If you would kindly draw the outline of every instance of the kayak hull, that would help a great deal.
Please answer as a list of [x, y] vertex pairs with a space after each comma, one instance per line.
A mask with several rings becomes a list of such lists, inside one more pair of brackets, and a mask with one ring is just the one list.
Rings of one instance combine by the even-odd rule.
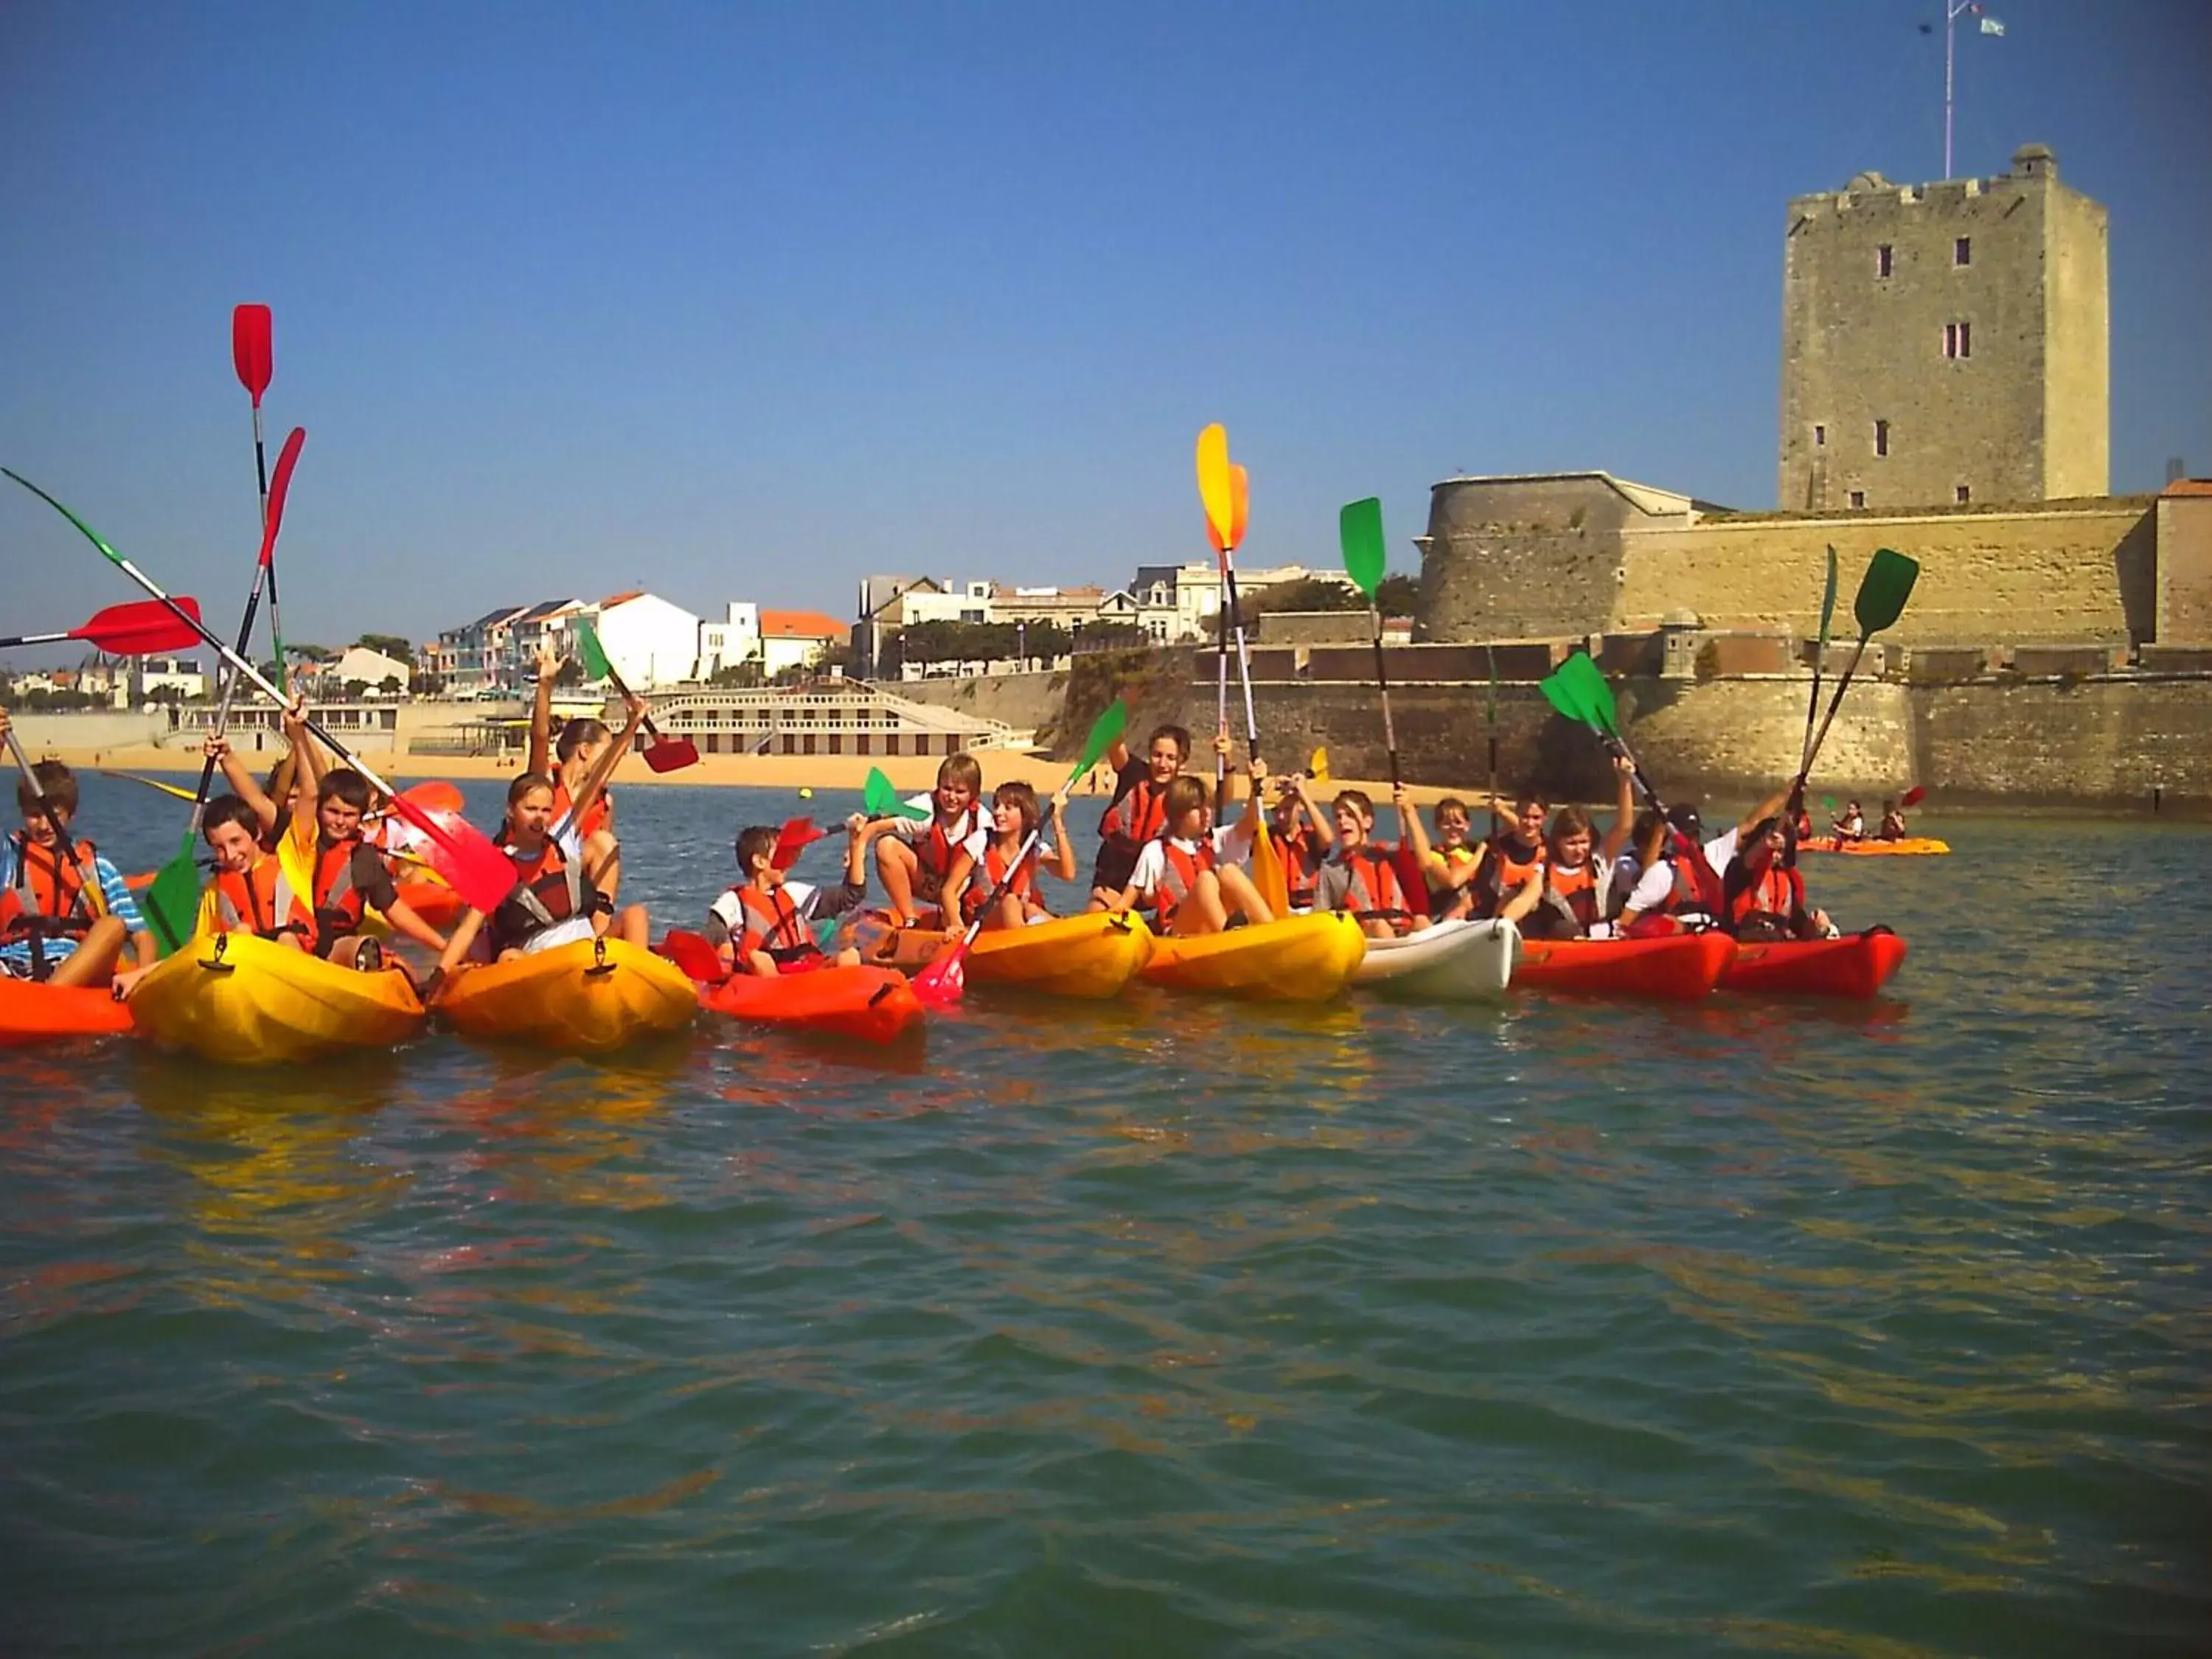
[[1540, 941], [1523, 939], [1514, 977], [1516, 985], [1553, 993], [1686, 1000], [1702, 1000], [1716, 988], [1736, 952], [1736, 940], [1723, 932], [1711, 931], [1641, 939]]
[[702, 1006], [745, 1022], [878, 1044], [889, 1043], [921, 1025], [924, 1008], [904, 975], [894, 969], [866, 966], [829, 967], [774, 976], [737, 974], [714, 986], [700, 986], [697, 994]]
[[1835, 837], [1813, 837], [1799, 842], [1800, 852], [1838, 854], [1863, 856], [1876, 855], [1943, 855], [1951, 853], [1948, 842], [1932, 837], [1908, 837], [1889, 842], [1869, 839], [1839, 842]]
[[127, 1006], [137, 1030], [159, 1044], [222, 1063], [268, 1064], [301, 1060], [349, 1048], [388, 1047], [416, 1034], [425, 1015], [409, 976], [396, 966], [369, 973], [337, 965], [288, 945], [237, 933], [197, 937], [139, 981]]
[[1519, 935], [1512, 921], [1456, 920], [1434, 923], [1400, 939], [1369, 940], [1352, 981], [1358, 987], [1395, 999], [1443, 1001], [1495, 1000], [1503, 995], [1511, 978]]
[[1019, 928], [986, 930], [979, 934], [965, 961], [965, 975], [969, 984], [1013, 987], [1045, 994], [1097, 1000], [1116, 997], [1152, 957], [1157, 944], [1143, 917], [1133, 912], [1089, 912]]
[[22, 1046], [70, 1038], [123, 1034], [133, 1030], [133, 1018], [127, 1006], [115, 1001], [106, 984], [92, 987], [63, 987], [0, 978], [0, 1048]]
[[1178, 990], [1237, 996], [1257, 1000], [1321, 1001], [1334, 995], [1349, 981], [1366, 954], [1367, 940], [1355, 920], [1342, 913], [1316, 913], [1213, 934], [1158, 939], [1142, 975], [1147, 981]]
[[697, 999], [693, 983], [676, 965], [618, 939], [582, 939], [501, 963], [464, 967], [455, 975], [437, 1005], [441, 1017], [460, 1034], [478, 1040], [521, 1042], [553, 1053], [605, 1053], [646, 1036], [680, 1031], [696, 1015]]
[[1741, 944], [1721, 982], [1721, 988], [1733, 992], [1769, 994], [1822, 995], [1863, 1000], [1875, 998], [1898, 970], [1907, 955], [1907, 941], [1892, 932], [1875, 932], [1818, 940]]

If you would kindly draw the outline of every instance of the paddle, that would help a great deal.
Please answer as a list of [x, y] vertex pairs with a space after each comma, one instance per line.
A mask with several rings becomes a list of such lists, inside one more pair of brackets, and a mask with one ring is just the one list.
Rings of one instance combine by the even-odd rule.
[[1924, 786], [1916, 786], [1907, 791], [1900, 799], [1899, 805], [1899, 811], [1909, 810], [1926, 798], [1927, 791]]
[[[912, 988], [925, 1006], [943, 1006], [956, 1001], [964, 994], [964, 959], [988, 916], [1017, 878], [1041, 838], [1046, 819], [1041, 817], [971, 921], [951, 949], [942, 953], [912, 980]], [[1058, 795], [1065, 797], [1125, 732], [1127, 707], [1117, 698], [1093, 723], [1084, 749]]]
[[1854, 604], [1854, 617], [1862, 630], [1855, 651], [1838, 683], [1807, 755], [1803, 773], [1808, 775], [1873, 635], [1896, 623], [1917, 581], [1919, 568], [1917, 562], [1887, 547], [1875, 551], [1863, 575]]
[[[697, 764], [701, 757], [694, 743], [689, 738], [672, 739], [664, 737], [647, 712], [644, 718], [644, 726], [651, 742], [641, 756], [651, 770], [661, 774]], [[580, 617], [574, 626], [580, 659], [588, 678], [608, 680], [624, 702], [636, 702], [606, 655], [589, 618]]]
[[[1382, 640], [1382, 620], [1377, 599], [1387, 562], [1380, 499], [1371, 497], [1345, 505], [1340, 513], [1340, 543], [1345, 567], [1353, 583], [1368, 600], [1376, 674], [1381, 701], [1392, 791], [1394, 800], [1402, 787], [1400, 757], [1395, 733]], [[1426, 893], [1426, 876], [1418, 866], [1408, 834], [1401, 840], [1398, 860], [1401, 880], [1408, 895]]]
[[1485, 644], [1488, 678], [1486, 697], [1486, 719], [1488, 732], [1488, 779], [1487, 790], [1490, 804], [1491, 831], [1493, 839], [1498, 835], [1500, 827], [1497, 795], [1497, 774], [1498, 750], [1497, 730], [1497, 700], [1498, 681], [1494, 647]]
[[932, 815], [927, 809], [915, 807], [902, 798], [880, 769], [872, 768], [864, 783], [864, 809], [871, 818], [898, 817], [916, 821], [925, 821]]
[[179, 800], [190, 802], [194, 799], [192, 791], [139, 775], [103, 769], [95, 769], [99, 775], [134, 782], [155, 789]]
[[811, 818], [804, 817], [787, 819], [781, 827], [771, 859], [772, 868], [786, 872], [793, 866], [806, 847], [823, 838], [826, 832], [814, 825]]
[[1309, 763], [1308, 775], [1309, 781], [1319, 784], [1327, 784], [1329, 781], [1328, 752], [1325, 747], [1318, 747], [1313, 752]]
[[1566, 718], [1583, 724], [1603, 740], [1609, 750], [1630, 760], [1634, 781], [1657, 811], [1664, 807], [1618, 730], [1618, 709], [1610, 685], [1588, 653], [1577, 651], [1569, 655], [1539, 687], [1553, 707]]
[[1832, 544], [1826, 547], [1826, 568], [1816, 652], [1814, 660], [1805, 732], [1801, 750], [1801, 766], [1795, 787], [1801, 795], [1810, 767], [1814, 724], [1818, 708], [1820, 689], [1837, 592], [1838, 568], [1837, 555]]
[[[148, 600], [109, 606], [71, 630], [0, 639], [0, 648], [82, 640], [105, 653], [119, 656], [144, 655], [196, 648], [200, 640], [192, 628], [178, 621], [167, 606]], [[195, 619], [200, 614], [197, 599], [179, 597], [176, 605]]]
[[[257, 474], [264, 532], [262, 566], [266, 574], [271, 616], [272, 650], [280, 686], [288, 685], [275, 574], [270, 557], [274, 541], [267, 528], [273, 516], [281, 514], [282, 480], [289, 476], [280, 454], [279, 482], [273, 493], [266, 463], [261, 400], [273, 376], [272, 313], [266, 304], [246, 303], [234, 307], [233, 323], [234, 363], [238, 377], [251, 398]], [[240, 641], [240, 653], [249, 650], [251, 641]], [[295, 428], [295, 440], [303, 440], [305, 433]]]
[[714, 947], [702, 934], [689, 930], [671, 929], [665, 934], [659, 952], [676, 964], [690, 978], [702, 985], [715, 985], [728, 976], [728, 971], [722, 964]]
[[[515, 885], [514, 866], [504, 854], [480, 832], [453, 814], [428, 811], [409, 800], [318, 723], [308, 719], [305, 729], [390, 799], [395, 811], [428, 836], [435, 851], [434, 866], [470, 906], [487, 913], [496, 908]], [[171, 605], [176, 616], [192, 623], [204, 643], [218, 652], [234, 671], [283, 707], [288, 700], [244, 654], [226, 645], [170, 599], [155, 582], [106, 542], [72, 510], [14, 471], [0, 467], [0, 475], [16, 482], [62, 514], [110, 562], [156, 599]]]
[[[1226, 605], [1218, 611], [1236, 636], [1249, 761], [1260, 760], [1248, 643], [1243, 623], [1233, 556], [1249, 526], [1249, 481], [1246, 468], [1231, 464], [1228, 468], [1231, 509], [1231, 522], [1225, 535], [1216, 528], [1209, 514], [1208, 538], [1216, 553]], [[1255, 830], [1252, 859], [1254, 884], [1273, 914], [1280, 916], [1289, 913], [1288, 876], [1263, 814]], [[1218, 655], [1218, 710], [1222, 732], [1226, 732], [1225, 632]], [[1218, 757], [1217, 811], [1225, 811], [1225, 756]], [[1207, 463], [1206, 444], [1202, 437], [1200, 455], [1201, 471]], [[1201, 497], [1207, 486], [1201, 478]]]

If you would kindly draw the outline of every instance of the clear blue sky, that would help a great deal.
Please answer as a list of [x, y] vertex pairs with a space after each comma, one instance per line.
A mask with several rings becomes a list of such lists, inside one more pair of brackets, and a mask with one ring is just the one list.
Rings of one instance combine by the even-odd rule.
[[[1784, 203], [1872, 167], [1902, 182], [1941, 173], [1942, 0], [1784, 0], [1744, 4], [84, 4], [21, 0], [0, 11], [0, 459], [67, 499], [154, 574], [234, 615], [256, 537], [246, 401], [228, 361], [231, 305], [262, 299], [277, 317], [270, 448], [292, 423], [309, 428], [280, 559], [289, 635], [331, 642], [373, 629], [422, 637], [499, 603], [643, 584], [702, 612], [732, 597], [851, 613], [853, 580], [868, 569], [1121, 582], [1139, 562], [1206, 555], [1189, 459], [1196, 428], [1220, 418], [1255, 479], [1250, 562], [1334, 561], [1337, 505], [1379, 492], [1401, 568], [1439, 477], [1590, 465], [1743, 507], [1772, 505]], [[2065, 176], [2112, 210], [2113, 487], [2154, 489], [2172, 453], [2212, 472], [2212, 119], [2204, 94], [2212, 6], [1990, 0], [2006, 38], [1961, 33], [1957, 172], [1995, 174], [2022, 141], [2051, 143]], [[1, 629], [75, 620], [127, 590], [45, 509], [13, 489], [0, 503]]]

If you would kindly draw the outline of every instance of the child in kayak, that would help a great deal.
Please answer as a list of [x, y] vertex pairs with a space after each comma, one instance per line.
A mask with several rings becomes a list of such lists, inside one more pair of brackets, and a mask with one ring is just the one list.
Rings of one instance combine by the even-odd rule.
[[1591, 817], [1578, 806], [1565, 806], [1552, 822], [1547, 837], [1542, 888], [1536, 903], [1518, 922], [1522, 933], [1530, 939], [1553, 939], [1608, 937], [1611, 933], [1608, 908], [1614, 864], [1629, 839], [1634, 821], [1631, 763], [1616, 757], [1618, 794], [1615, 819], [1601, 843], [1597, 842]]
[[1099, 825], [1102, 841], [1092, 876], [1090, 909], [1108, 909], [1129, 884], [1143, 848], [1152, 843], [1166, 826], [1165, 793], [1188, 760], [1193, 744], [1189, 731], [1178, 726], [1164, 724], [1155, 727], [1146, 741], [1144, 757], [1133, 759], [1126, 744], [1116, 738], [1105, 757], [1115, 776], [1112, 797]]
[[[777, 869], [776, 895], [795, 908], [811, 940], [814, 936], [811, 924], [863, 909], [866, 901], [866, 859], [868, 818], [856, 812], [845, 820], [848, 839], [842, 880], [835, 889], [788, 880], [785, 869]], [[738, 971], [738, 946], [743, 942], [751, 915], [744, 894], [753, 886], [745, 850], [747, 830], [740, 832], [737, 849], [742, 880], [717, 898], [710, 907], [702, 931], [725, 971]], [[783, 832], [777, 830], [770, 848], [770, 864], [775, 866]], [[859, 953], [839, 951], [836, 959], [842, 963], [848, 954], [857, 962]]]
[[[542, 635], [537, 658], [537, 679], [525, 772], [549, 776], [554, 783], [554, 822], [568, 815], [586, 779], [615, 741], [615, 735], [602, 720], [585, 717], [565, 721], [556, 739], [551, 732], [551, 697], [563, 660], [550, 635]], [[594, 805], [574, 819], [580, 836], [587, 841], [605, 834], [597, 857], [589, 857], [593, 883], [611, 902], [618, 895], [621, 875], [619, 845], [612, 829], [615, 805], [611, 789], [603, 787]]]
[[1832, 833], [1839, 842], [1857, 841], [1864, 838], [1863, 817], [1860, 804], [1856, 799], [1848, 802], [1844, 812], [1832, 819]]
[[[1694, 803], [1676, 803], [1648, 836], [1640, 820], [1637, 836], [1638, 869], [1618, 921], [1618, 932], [1642, 938], [1718, 926], [1725, 915], [1724, 877], [1735, 861], [1742, 838], [1780, 811], [1789, 797], [1786, 790], [1775, 793], [1720, 836], [1705, 840], [1700, 816]], [[1623, 876], [1616, 872], [1615, 890], [1625, 884]]]
[[[202, 817], [202, 836], [213, 856], [214, 872], [203, 890], [195, 926], [195, 938], [238, 932], [303, 951], [313, 950], [315, 924], [308, 904], [294, 889], [277, 857], [262, 846], [263, 823], [256, 807], [234, 793], [211, 798]], [[116, 994], [127, 997], [153, 965], [149, 963], [115, 976]]]
[[[15, 791], [23, 828], [0, 847], [0, 976], [62, 986], [93, 987], [110, 978], [127, 946], [133, 946], [139, 965], [149, 968], [159, 958], [156, 945], [123, 878], [91, 842], [70, 834], [79, 804], [79, 788], [71, 769], [58, 761], [43, 761], [32, 767], [40, 789], [21, 779]], [[8, 714], [0, 709], [0, 743], [8, 731]], [[74, 859], [62, 851], [63, 836], [70, 835]]]
[[1063, 882], [1074, 882], [1079, 872], [1075, 852], [1065, 823], [1065, 793], [1057, 793], [1049, 799], [1051, 837], [1031, 847], [1016, 870], [1014, 860], [1040, 826], [1044, 812], [1034, 789], [1025, 782], [1009, 781], [994, 791], [992, 827], [974, 836], [957, 851], [944, 887], [947, 913], [959, 915], [962, 926], [970, 925], [1003, 882], [1006, 890], [983, 920], [984, 929], [1021, 927], [1049, 919], [1038, 888], [1039, 875], [1045, 867]]
[[[735, 850], [744, 880], [720, 900], [712, 914], [721, 924], [716, 953], [732, 971], [769, 977], [829, 965], [855, 966], [861, 961], [858, 950], [846, 949], [830, 957], [817, 945], [802, 902], [787, 891], [784, 872], [775, 866], [781, 831], [772, 826], [750, 826], [740, 833]], [[849, 831], [846, 885], [852, 886], [865, 877], [860, 834]]]
[[1238, 823], [1222, 830], [1210, 830], [1209, 789], [1203, 779], [1178, 775], [1167, 786], [1163, 800], [1167, 828], [1140, 851], [1129, 881], [1103, 908], [1153, 909], [1156, 933], [1185, 937], [1224, 932], [1233, 909], [1255, 926], [1274, 920], [1267, 905], [1238, 864], [1250, 851], [1266, 775], [1257, 761], [1251, 766], [1252, 788]]
[[1782, 819], [1769, 817], [1754, 825], [1723, 879], [1723, 926], [1745, 942], [1833, 938], [1838, 932], [1825, 913], [1808, 906], [1802, 878], [1796, 866], [1795, 850]]
[[896, 927], [939, 926], [945, 884], [957, 848], [976, 833], [982, 823], [976, 805], [981, 785], [981, 768], [971, 755], [963, 752], [946, 757], [938, 771], [936, 786], [928, 800], [931, 816], [926, 822], [896, 816], [873, 821], [867, 832], [875, 847], [877, 872], [883, 884]]
[[[1370, 798], [1361, 791], [1346, 789], [1331, 802], [1335, 836], [1335, 853], [1317, 875], [1315, 908], [1352, 914], [1370, 939], [1389, 939], [1405, 936], [1426, 920], [1410, 900], [1397, 864], [1397, 848], [1374, 842], [1375, 812]], [[1392, 796], [1402, 834], [1410, 843], [1417, 869], [1425, 866], [1431, 848], [1418, 811], [1407, 805], [1402, 784]]]
[[381, 966], [381, 947], [362, 934], [368, 906], [380, 911], [392, 930], [434, 952], [442, 952], [447, 941], [400, 898], [382, 853], [365, 842], [362, 825], [375, 793], [363, 775], [347, 767], [324, 773], [316, 744], [303, 732], [295, 750], [301, 781], [316, 803], [313, 818], [295, 818], [286, 840], [300, 848], [289, 867], [309, 872], [306, 887], [314, 932], [310, 948], [338, 965], [371, 969]]
[[1540, 902], [1543, 888], [1547, 803], [1534, 791], [1524, 791], [1515, 798], [1510, 822], [1482, 846], [1480, 861], [1469, 884], [1473, 916], [1519, 921]]
[[1883, 803], [1883, 813], [1877, 833], [1877, 839], [1886, 842], [1899, 841], [1907, 838], [1908, 831], [1906, 822], [1896, 799], [1886, 799]]
[[1281, 849], [1289, 907], [1294, 913], [1313, 909], [1317, 877], [1334, 845], [1335, 835], [1328, 818], [1319, 811], [1308, 790], [1306, 775], [1300, 771], [1279, 781], [1271, 830]]
[[1437, 832], [1421, 866], [1428, 893], [1429, 914], [1436, 920], [1462, 919], [1474, 915], [1474, 897], [1473, 884], [1480, 869], [1486, 848], [1470, 841], [1471, 814], [1465, 801], [1446, 795], [1431, 808]]

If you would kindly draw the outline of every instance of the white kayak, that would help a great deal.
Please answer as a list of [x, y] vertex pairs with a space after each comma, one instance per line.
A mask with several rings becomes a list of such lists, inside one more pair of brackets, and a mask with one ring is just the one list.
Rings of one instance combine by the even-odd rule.
[[1366, 953], [1352, 977], [1353, 985], [1389, 996], [1443, 1001], [1490, 1000], [1501, 997], [1509, 983], [1518, 944], [1518, 931], [1511, 921], [1455, 920], [1435, 923], [1398, 939], [1369, 940]]

